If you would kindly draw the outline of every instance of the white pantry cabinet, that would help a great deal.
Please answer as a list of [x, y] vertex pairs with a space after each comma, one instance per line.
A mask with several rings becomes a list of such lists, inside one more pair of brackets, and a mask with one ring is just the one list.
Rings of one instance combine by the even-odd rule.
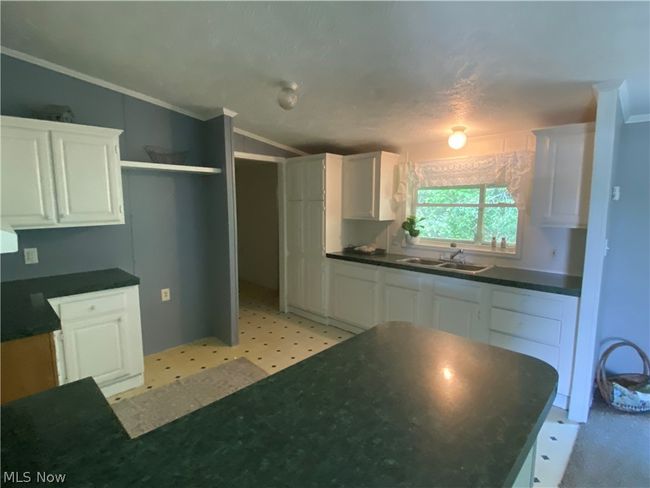
[[105, 396], [110, 396], [125, 390], [142, 385], [144, 380], [143, 374], [144, 369], [138, 286], [128, 287], [50, 299], [50, 303], [61, 319], [61, 333], [56, 335], [60, 384], [71, 382], [90, 376], [94, 378]]
[[289, 159], [285, 164], [285, 196], [284, 200], [285, 216], [285, 283], [287, 305], [293, 309], [298, 309], [320, 316], [326, 316], [327, 291], [327, 263], [325, 257], [327, 250], [340, 250], [340, 196], [341, 156], [329, 154], [316, 155]]
[[343, 218], [348, 219], [382, 221], [394, 220], [396, 216], [392, 201], [395, 190], [395, 173], [400, 155], [384, 152], [374, 152], [347, 156], [343, 156], [343, 175], [342, 180], [343, 192], [342, 196], [343, 202]]
[[2, 180], [2, 220], [16, 229], [124, 224], [124, 218], [119, 146], [120, 130], [30, 119], [2, 116], [0, 169]]
[[533, 182], [532, 221], [535, 225], [572, 228], [585, 228], [587, 224], [593, 157], [594, 135], [594, 124], [574, 124], [535, 130], [536, 146], [535, 172]]

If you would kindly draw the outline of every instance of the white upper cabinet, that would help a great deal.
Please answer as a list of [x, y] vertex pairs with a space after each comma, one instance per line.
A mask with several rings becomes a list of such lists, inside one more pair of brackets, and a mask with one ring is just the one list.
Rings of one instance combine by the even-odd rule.
[[382, 221], [395, 219], [395, 213], [392, 202], [394, 191], [395, 173], [399, 157], [399, 155], [385, 152], [376, 152], [343, 157], [343, 176], [342, 180], [343, 190], [343, 218], [348, 219]]
[[2, 222], [16, 228], [40, 228], [56, 225], [55, 199], [51, 160], [49, 135], [47, 130], [37, 130], [6, 126], [3, 122], [1, 136], [0, 170]]
[[64, 224], [96, 224], [101, 222], [112, 223], [123, 223], [121, 187], [121, 173], [119, 163], [118, 140], [116, 136], [96, 135], [52, 131], [51, 135], [56, 186], [60, 222]]
[[2, 181], [2, 220], [17, 229], [103, 225], [124, 223], [122, 187], [119, 151], [119, 135], [121, 130], [11, 117], [2, 117], [2, 158], [0, 162]]
[[585, 228], [587, 224], [593, 157], [594, 135], [594, 124], [572, 124], [533, 131], [536, 136], [536, 150], [535, 173], [533, 184], [532, 219], [534, 225], [571, 228]]

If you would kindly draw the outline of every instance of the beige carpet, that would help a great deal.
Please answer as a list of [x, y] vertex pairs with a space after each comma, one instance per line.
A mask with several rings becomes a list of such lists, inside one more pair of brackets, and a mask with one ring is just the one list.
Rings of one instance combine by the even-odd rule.
[[580, 429], [574, 449], [560, 486], [564, 488], [614, 488], [618, 487], [635, 488], [646, 488], [650, 486], [650, 414], [629, 414], [615, 410], [607, 405], [597, 396], [594, 400], [588, 421]]
[[266, 372], [245, 358], [238, 358], [224, 364], [184, 378], [167, 385], [118, 402], [111, 405], [114, 411], [128, 433], [132, 438], [140, 436], [202, 407], [220, 399], [267, 376]]

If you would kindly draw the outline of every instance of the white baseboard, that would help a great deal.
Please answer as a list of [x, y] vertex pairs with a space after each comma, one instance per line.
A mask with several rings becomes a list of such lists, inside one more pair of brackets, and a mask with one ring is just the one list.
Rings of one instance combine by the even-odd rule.
[[294, 307], [288, 305], [287, 311], [321, 324], [331, 326], [356, 334], [364, 332], [364, 329], [337, 320], [332, 318], [323, 316]]
[[138, 375], [125, 379], [101, 388], [103, 395], [108, 398], [109, 397], [127, 390], [141, 386], [144, 384], [144, 374], [138, 374]]

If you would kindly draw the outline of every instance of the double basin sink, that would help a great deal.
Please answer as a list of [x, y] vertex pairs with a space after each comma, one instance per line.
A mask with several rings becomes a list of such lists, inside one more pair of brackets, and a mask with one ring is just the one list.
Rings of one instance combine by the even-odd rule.
[[406, 263], [418, 266], [429, 268], [444, 270], [460, 273], [469, 274], [478, 274], [494, 267], [491, 265], [481, 265], [467, 264], [458, 262], [412, 257], [397, 260], [397, 262]]

